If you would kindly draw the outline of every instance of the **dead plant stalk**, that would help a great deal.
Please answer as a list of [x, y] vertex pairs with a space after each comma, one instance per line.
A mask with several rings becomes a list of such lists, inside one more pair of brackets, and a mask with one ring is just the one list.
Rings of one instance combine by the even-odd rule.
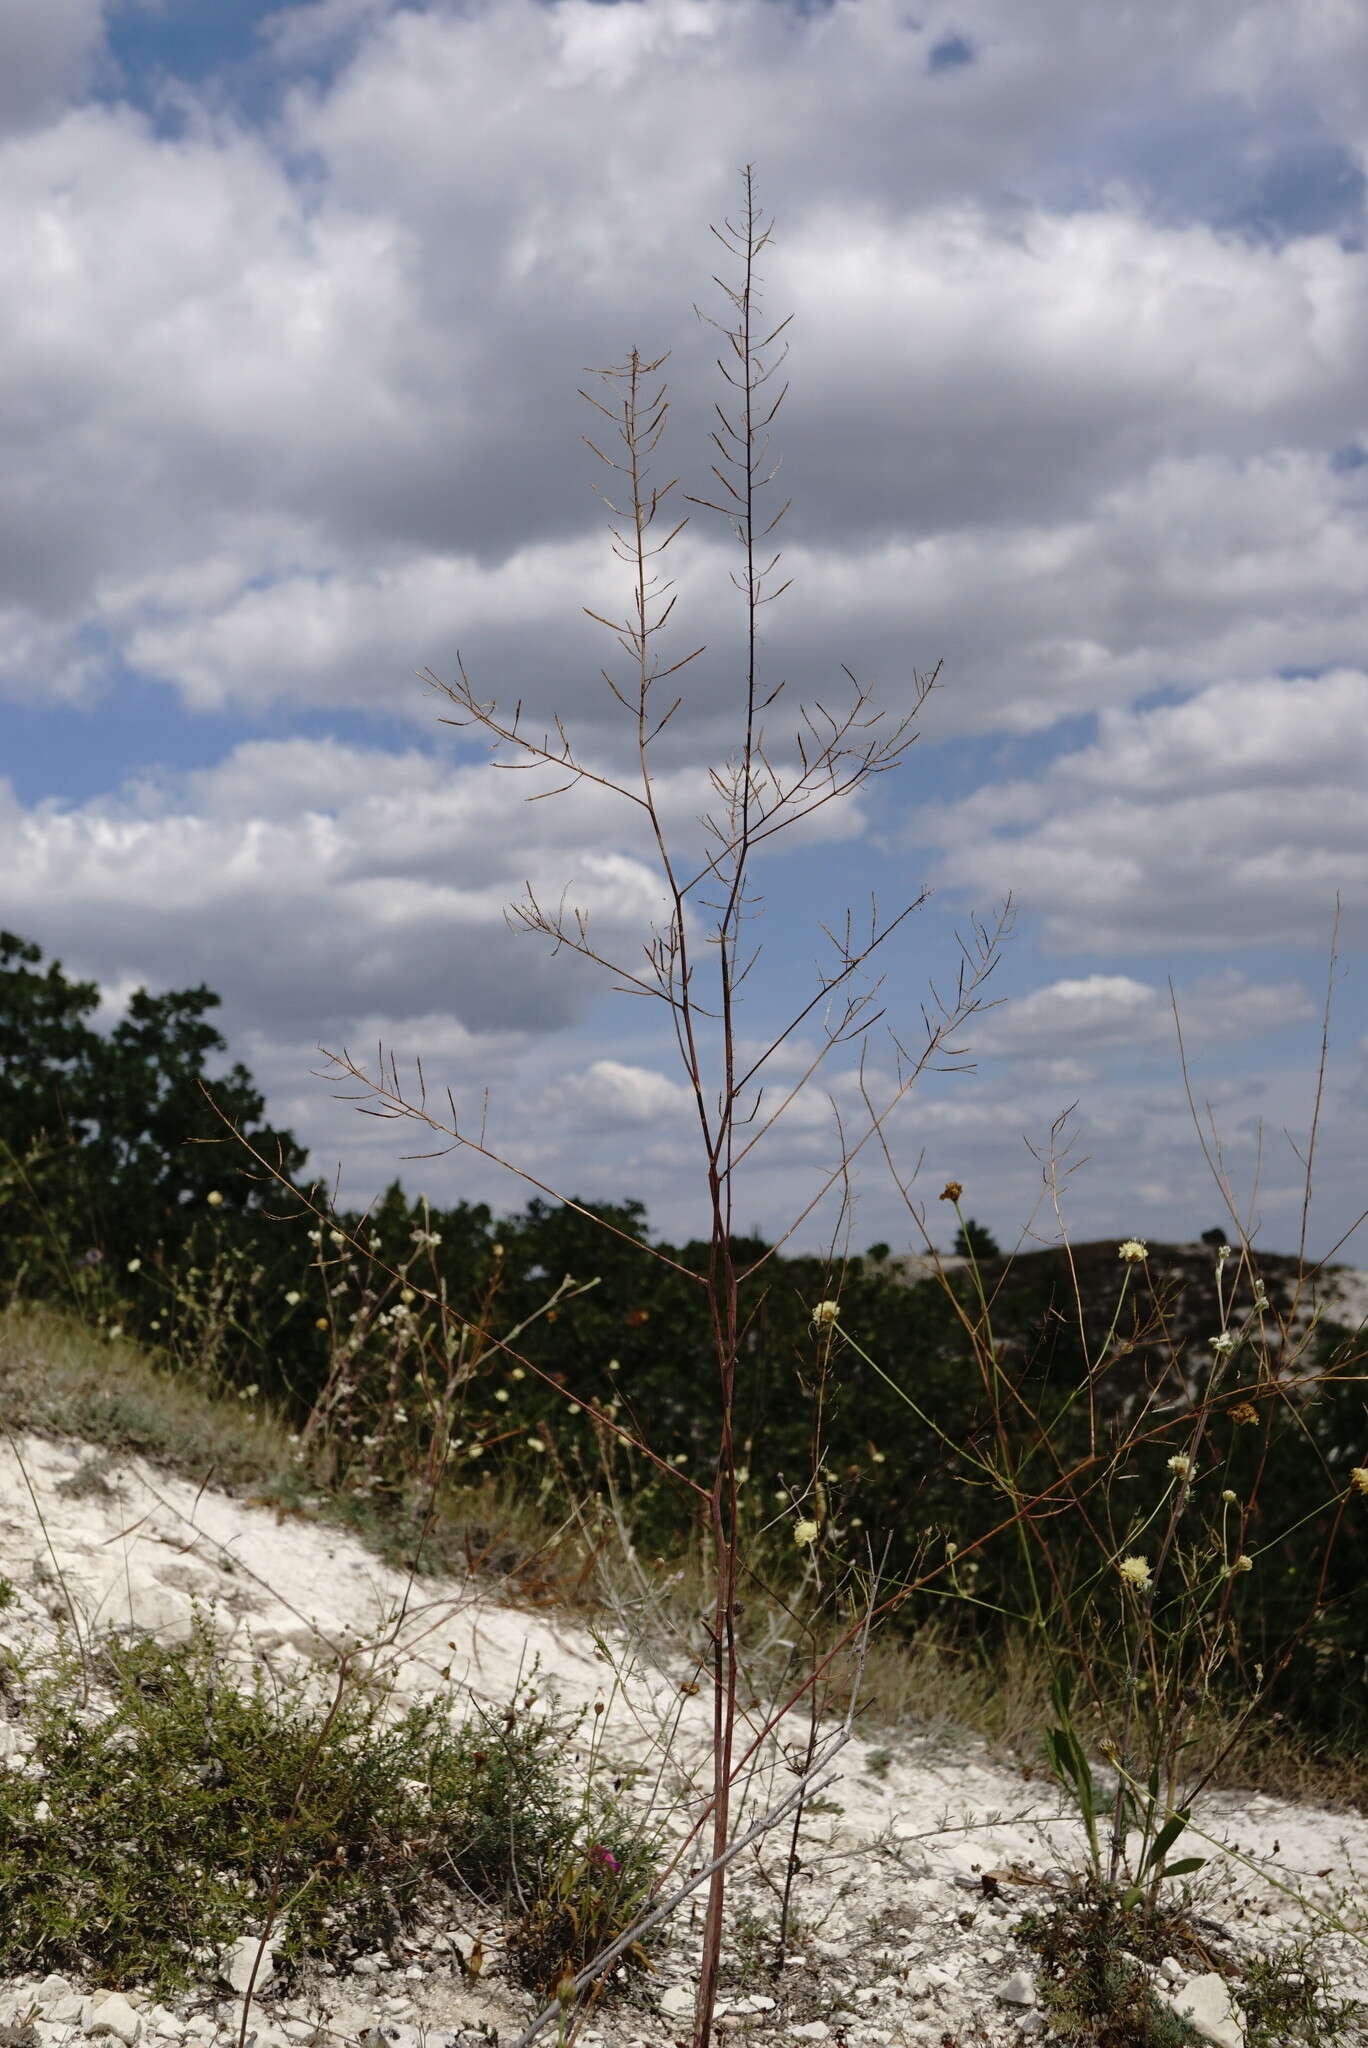
[[[863, 970], [924, 897], [884, 922], [871, 903], [869, 929], [856, 937], [849, 916], [816, 992], [748, 1065], [741, 1058], [737, 1004], [756, 955], [743, 947], [753, 863], [759, 846], [896, 765], [913, 741], [912, 721], [937, 677], [918, 678], [914, 711], [888, 727], [850, 671], [851, 701], [837, 714], [819, 703], [802, 710], [786, 756], [768, 748], [762, 720], [785, 686], [761, 683], [757, 629], [759, 610], [784, 592], [766, 587], [781, 557], [762, 552], [788, 505], [764, 518], [759, 503], [775, 472], [766, 468], [769, 429], [788, 389], [765, 392], [788, 351], [769, 353], [788, 321], [766, 330], [759, 316], [757, 260], [771, 238], [756, 209], [752, 171], [744, 170], [744, 222], [712, 230], [742, 266], [739, 286], [716, 279], [733, 312], [717, 362], [728, 389], [712, 439], [719, 499], [687, 499], [730, 520], [744, 566], [732, 579], [744, 602], [744, 684], [736, 752], [709, 776], [719, 806], [704, 818], [701, 861], [675, 842], [662, 815], [651, 753], [683, 700], [660, 707], [658, 688], [705, 651], [700, 647], [662, 666], [655, 645], [676, 604], [651, 565], [688, 522], [685, 514], [661, 540], [651, 530], [676, 478], [659, 489], [648, 485], [648, 459], [661, 439], [669, 410], [664, 385], [651, 386], [666, 357], [645, 361], [635, 349], [626, 364], [596, 373], [623, 391], [616, 405], [583, 394], [617, 428], [622, 459], [586, 443], [631, 491], [625, 509], [608, 500], [615, 554], [631, 568], [630, 614], [621, 624], [588, 612], [613, 632], [633, 664], [630, 685], [602, 674], [634, 727], [634, 779], [591, 762], [576, 749], [560, 719], [539, 739], [524, 728], [521, 703], [509, 715], [477, 696], [459, 656], [455, 683], [422, 674], [456, 709], [441, 722], [487, 734], [499, 768], [551, 772], [552, 785], [532, 792], [531, 802], [589, 783], [620, 798], [644, 828], [664, 886], [668, 916], [645, 943], [642, 969], [610, 957], [597, 944], [583, 910], [544, 907], [529, 884], [510, 921], [598, 965], [624, 990], [665, 1004], [697, 1120], [711, 1234], [707, 1271], [687, 1277], [706, 1290], [718, 1376], [721, 1422], [713, 1482], [704, 1495], [714, 1577], [709, 1628], [712, 1723], [711, 1855], [694, 2035], [696, 2048], [709, 2048], [718, 1986], [728, 1868], [733, 1860], [738, 1700], [737, 1593], [744, 1570], [733, 1421], [740, 1340], [739, 1286], [756, 1267], [738, 1270], [733, 1230], [738, 1172], [837, 1047], [855, 1046], [863, 1072], [879, 986], [856, 987]], [[927, 1025], [926, 1048], [913, 1060], [894, 1036], [895, 1075], [861, 1132], [839, 1138], [840, 1159], [774, 1246], [782, 1245], [844, 1177], [936, 1053], [958, 1054], [946, 1040], [983, 1003], [979, 991], [1010, 921], [1010, 898], [991, 938], [979, 927], [976, 959], [965, 946], [956, 1003]], [[430, 1108], [420, 1067], [416, 1092], [405, 1094], [394, 1059], [382, 1050], [371, 1074], [344, 1052], [328, 1055], [336, 1069], [361, 1085], [372, 1114], [420, 1122], [445, 1141], [438, 1149], [469, 1148], [561, 1202], [570, 1200], [487, 1145], [485, 1131], [463, 1128], [449, 1090], [445, 1118]], [[776, 1052], [816, 1014], [821, 1017], [818, 1051], [772, 1109], [765, 1100], [764, 1073]], [[696, 943], [699, 913], [711, 916], [706, 951]]]

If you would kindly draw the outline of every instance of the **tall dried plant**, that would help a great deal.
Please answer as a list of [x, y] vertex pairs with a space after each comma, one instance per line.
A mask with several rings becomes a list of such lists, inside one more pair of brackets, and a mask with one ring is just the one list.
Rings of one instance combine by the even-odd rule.
[[[422, 676], [454, 708], [440, 722], [485, 734], [500, 768], [550, 771], [532, 802], [590, 784], [620, 799], [650, 844], [667, 906], [636, 964], [603, 952], [582, 910], [546, 906], [529, 886], [511, 921], [605, 970], [617, 988], [663, 1004], [696, 1119], [700, 1184], [710, 1221], [707, 1270], [694, 1274], [645, 1242], [640, 1254], [672, 1265], [706, 1293], [720, 1396], [720, 1427], [712, 1485], [698, 1486], [642, 1443], [637, 1445], [673, 1482], [693, 1489], [709, 1533], [712, 1574], [709, 1663], [712, 1699], [711, 1791], [698, 1824], [709, 1832], [708, 1894], [694, 2028], [695, 2048], [709, 2044], [718, 1992], [728, 1872], [738, 1847], [756, 1831], [738, 1820], [736, 1786], [756, 1747], [738, 1732], [738, 1607], [746, 1560], [738, 1510], [738, 1459], [733, 1423], [744, 1332], [739, 1291], [834, 1192], [848, 1185], [850, 1170], [936, 1055], [959, 1058], [949, 1039], [975, 1010], [1012, 918], [1009, 898], [991, 932], [977, 922], [962, 955], [954, 1003], [922, 1011], [926, 1042], [913, 1052], [890, 1027], [891, 1079], [852, 1131], [835, 1118], [837, 1155], [812, 1194], [762, 1256], [739, 1264], [734, 1226], [745, 1169], [838, 1048], [867, 1076], [866, 1047], [885, 1014], [866, 972], [925, 896], [883, 918], [872, 900], [866, 927], [847, 914], [828, 970], [755, 1058], [743, 1050], [738, 1018], [742, 987], [759, 954], [749, 943], [757, 855], [771, 841], [900, 764], [915, 736], [914, 719], [940, 674], [914, 675], [914, 703], [905, 715], [889, 720], [851, 673], [844, 707], [801, 706], [782, 746], [770, 739], [765, 722], [785, 690], [762, 673], [758, 617], [789, 585], [772, 585], [781, 557], [766, 546], [789, 506], [769, 511], [769, 432], [789, 387], [772, 388], [788, 349], [774, 350], [789, 320], [768, 327], [761, 314], [758, 263], [772, 236], [757, 212], [753, 171], [745, 168], [743, 219], [712, 230], [741, 268], [737, 284], [715, 279], [731, 311], [723, 323], [699, 313], [723, 338], [716, 364], [725, 383], [709, 458], [717, 495], [685, 501], [728, 520], [741, 555], [742, 647], [735, 704], [736, 748], [709, 776], [716, 805], [702, 819], [702, 849], [688, 847], [667, 825], [659, 793], [655, 751], [685, 699], [662, 690], [704, 651], [700, 646], [667, 662], [659, 646], [677, 601], [654, 565], [689, 521], [683, 513], [661, 537], [656, 525], [679, 479], [654, 487], [648, 465], [664, 434], [670, 405], [658, 374], [667, 358], [632, 351], [626, 363], [595, 373], [615, 395], [611, 402], [581, 393], [617, 432], [618, 450], [585, 442], [621, 482], [622, 506], [600, 493], [611, 515], [614, 552], [627, 566], [631, 590], [625, 620], [585, 612], [613, 633], [631, 664], [626, 679], [602, 674], [631, 731], [630, 772], [588, 758], [559, 719], [538, 737], [522, 716], [478, 695], [458, 654], [458, 681]], [[498, 1163], [539, 1192], [578, 1206], [462, 1123], [449, 1089], [441, 1106], [430, 1101], [420, 1065], [411, 1090], [383, 1047], [372, 1071], [342, 1052], [328, 1055], [338, 1071], [360, 1084], [369, 1113], [422, 1123], [443, 1142]], [[799, 1031], [815, 1029], [817, 1041], [797, 1076], [768, 1091], [777, 1056]], [[819, 1675], [815, 1667], [761, 1732], [811, 1696]], [[584, 1404], [607, 1429], [636, 1443], [619, 1420]], [[766, 1827], [795, 1810], [792, 1796], [763, 1818]]]

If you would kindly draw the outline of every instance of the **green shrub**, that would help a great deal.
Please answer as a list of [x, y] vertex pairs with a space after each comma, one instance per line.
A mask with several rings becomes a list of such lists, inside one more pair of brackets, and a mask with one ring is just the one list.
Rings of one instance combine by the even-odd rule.
[[[307, 1958], [339, 1958], [389, 1945], [421, 1916], [470, 1894], [530, 1918], [551, 1902], [539, 1926], [557, 1927], [567, 1913], [592, 1941], [650, 1888], [651, 1856], [602, 1802], [577, 1800], [558, 1766], [568, 1733], [562, 1716], [513, 1711], [453, 1730], [436, 1704], [417, 1707], [387, 1727], [378, 1702], [347, 1689], [333, 1714], [304, 1703], [301, 1686], [277, 1699], [260, 1673], [248, 1693], [227, 1680], [202, 1621], [184, 1648], [112, 1639], [100, 1653], [98, 1675], [113, 1703], [98, 1719], [79, 1710], [81, 1664], [70, 1655], [33, 1688], [27, 1716], [35, 1738], [31, 1772], [0, 1772], [0, 1975], [68, 1970], [119, 1988], [140, 1983], [165, 1996], [202, 1976], [203, 1956], [262, 1928], [274, 1905], [281, 1937], [277, 1968], [287, 1983]], [[521, 1944], [518, 1964], [533, 1981], [550, 1936]], [[609, 1886], [593, 1850], [602, 1843], [629, 1879]]]

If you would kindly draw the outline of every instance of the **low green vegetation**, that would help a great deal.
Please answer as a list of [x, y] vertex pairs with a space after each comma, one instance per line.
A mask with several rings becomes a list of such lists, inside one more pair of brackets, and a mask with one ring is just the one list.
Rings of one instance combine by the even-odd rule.
[[515, 1974], [546, 1991], [629, 1924], [655, 1877], [650, 1849], [620, 1805], [593, 1785], [572, 1795], [563, 1765], [571, 1720], [528, 1693], [500, 1714], [477, 1714], [459, 1726], [434, 1702], [387, 1724], [380, 1702], [362, 1690], [342, 1689], [330, 1709], [306, 1702], [301, 1687], [242, 1690], [220, 1666], [206, 1625], [182, 1648], [108, 1640], [93, 1675], [105, 1698], [91, 1710], [81, 1706], [91, 1671], [73, 1651], [28, 1687], [24, 1716], [34, 1744], [29, 1770], [0, 1772], [0, 1976], [68, 1971], [116, 1989], [141, 1984], [164, 1997], [204, 1977], [208, 1962], [244, 1935], [279, 1927], [278, 1972], [289, 1982], [310, 1960], [336, 1962], [387, 1947], [426, 1916], [468, 1917], [471, 1897], [506, 1916]]
[[1180, 1905], [1125, 1907], [1109, 1889], [1087, 1879], [1044, 1911], [1023, 1915], [1013, 1926], [1016, 1936], [1037, 1961], [1040, 1992], [1053, 2037], [1087, 2048], [1198, 2048], [1204, 2037], [1160, 1995], [1160, 1964], [1172, 1958], [1189, 1974], [1214, 1972], [1225, 1978], [1241, 2015], [1245, 2048], [1337, 2048], [1359, 2009], [1355, 2002], [1336, 1998], [1303, 1945], [1274, 1956], [1240, 1953], [1213, 1936], [1212, 1923]]

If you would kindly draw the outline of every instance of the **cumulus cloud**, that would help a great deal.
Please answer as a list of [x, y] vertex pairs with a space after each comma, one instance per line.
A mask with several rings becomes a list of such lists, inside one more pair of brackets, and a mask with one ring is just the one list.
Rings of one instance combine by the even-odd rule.
[[[370, 1037], [375, 1019], [387, 1019], [391, 1030], [449, 1015], [475, 1042], [492, 1032], [546, 1035], [573, 1022], [608, 976], [508, 917], [531, 891], [546, 912], [585, 934], [615, 967], [643, 975], [646, 940], [667, 920], [667, 900], [641, 810], [590, 782], [549, 801], [523, 802], [528, 785], [482, 764], [452, 764], [436, 755], [302, 740], [244, 742], [212, 768], [137, 780], [120, 793], [78, 804], [23, 805], [0, 783], [0, 923], [41, 933], [84, 974], [118, 987], [135, 974], [155, 984], [201, 979], [228, 995], [235, 1020], [267, 1034], [298, 1027]], [[655, 793], [663, 828], [686, 853], [701, 842], [695, 819], [716, 798], [705, 770], [662, 774]], [[795, 835], [809, 845], [859, 828], [859, 813], [829, 808]]]
[[328, 1022], [335, 1031], [373, 1013], [399, 1022], [443, 1010], [474, 1032], [555, 1029], [579, 1014], [588, 980], [572, 958], [551, 963], [549, 944], [507, 930], [504, 909], [529, 880], [554, 909], [564, 884], [609, 947], [649, 925], [660, 909], [660, 890], [640, 860], [603, 843], [601, 803], [536, 805], [513, 835], [497, 780], [480, 770], [449, 771], [429, 757], [302, 742], [260, 742], [238, 748], [217, 768], [81, 806], [42, 805], [29, 814], [12, 802], [0, 816], [5, 848], [0, 914], [10, 926], [47, 932], [84, 972], [115, 981], [134, 969], [160, 983], [202, 979], [229, 994], [235, 1016], [263, 1029]]
[[[287, 73], [319, 36], [342, 54], [291, 90], [277, 126], [251, 125], [187, 94], [181, 132], [166, 134], [124, 104], [83, 104], [10, 145], [0, 217], [0, 282], [10, 339], [0, 383], [14, 434], [0, 504], [7, 623], [0, 684], [19, 697], [88, 699], [127, 665], [168, 680], [194, 709], [351, 706], [424, 716], [411, 669], [462, 652], [528, 702], [599, 718], [601, 639], [580, 613], [622, 602], [579, 431], [599, 422], [574, 397], [585, 365], [674, 345], [675, 441], [659, 474], [708, 491], [714, 339], [695, 328], [693, 298], [721, 314], [709, 221], [736, 210], [732, 162], [751, 154], [782, 221], [761, 269], [774, 318], [793, 308], [794, 391], [781, 416], [793, 589], [766, 619], [765, 659], [800, 692], [827, 688], [845, 660], [906, 703], [914, 671], [944, 656], [958, 687], [942, 730], [1041, 729], [1082, 707], [1220, 671], [1349, 660], [1362, 634], [1362, 490], [1328, 458], [1358, 432], [1365, 257], [1327, 232], [1276, 248], [1193, 221], [1148, 220], [1142, 195], [1108, 190], [1066, 207], [1016, 186], [1065, 102], [1124, 54], [1140, 92], [1160, 39], [1117, 20], [1097, 37], [1050, 39], [1051, 11], [988, 10], [970, 62], [939, 75], [926, 62], [954, 25], [882, 4], [823, 12], [674, 0], [629, 9], [508, 3], [470, 8], [311, 7], [282, 14], [265, 41]], [[724, 528], [700, 511], [679, 547], [680, 630], [711, 649], [688, 679], [702, 719], [719, 714], [735, 684]], [[1251, 105], [1269, 88], [1273, 34], [1235, 7], [1205, 16], [1202, 58], [1239, 57]], [[693, 131], [705, 105], [714, 151], [663, 154], [632, 139]], [[1297, 50], [1328, 72], [1341, 44], [1298, 14]]]
[[1039, 918], [1045, 944], [1059, 952], [1187, 950], [1236, 945], [1328, 946], [1337, 891], [1344, 897], [1343, 942], [1361, 942], [1368, 896], [1368, 838], [1363, 829], [1362, 791], [1368, 783], [1368, 675], [1342, 667], [1316, 678], [1263, 678], [1215, 684], [1184, 702], [1140, 711], [1105, 710], [1093, 745], [1060, 754], [1035, 780], [985, 785], [959, 803], [926, 806], [917, 814], [916, 836], [943, 849], [937, 879], [977, 897], [1019, 882], [1022, 909]]
[[[1096, 974], [1046, 983], [991, 1014], [975, 1027], [975, 1048], [978, 1053], [1017, 1060], [1107, 1054], [1175, 1044], [1173, 1007], [1168, 991], [1125, 974]], [[1218, 976], [1199, 978], [1185, 987], [1179, 1009], [1181, 1026], [1201, 1042], [1235, 1043], [1315, 1016], [1315, 1006], [1300, 983], [1257, 984], [1233, 969]], [[1093, 1070], [1079, 1064], [1074, 1070], [1080, 1077]]]

